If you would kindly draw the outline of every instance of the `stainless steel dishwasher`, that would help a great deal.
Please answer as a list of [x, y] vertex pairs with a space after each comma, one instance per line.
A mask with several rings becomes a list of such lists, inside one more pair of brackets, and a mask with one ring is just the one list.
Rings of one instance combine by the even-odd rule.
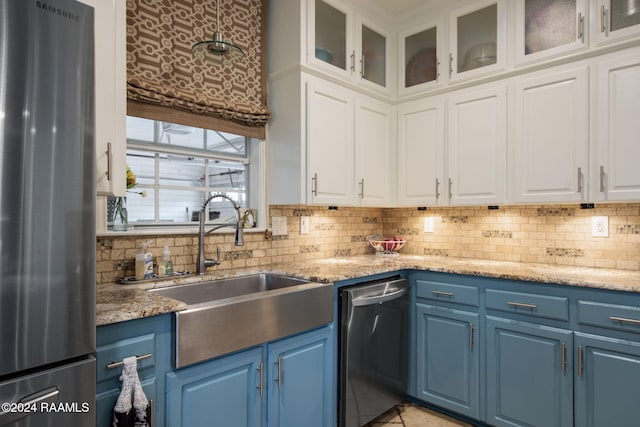
[[339, 290], [340, 316], [340, 356], [339, 425], [343, 427], [360, 427], [388, 410], [405, 398], [407, 385], [407, 347], [409, 303], [409, 282], [398, 276], [343, 288]]

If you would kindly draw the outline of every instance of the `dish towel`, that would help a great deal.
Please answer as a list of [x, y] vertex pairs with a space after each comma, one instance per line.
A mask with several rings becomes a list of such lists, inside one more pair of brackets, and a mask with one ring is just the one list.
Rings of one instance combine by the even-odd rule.
[[122, 382], [122, 389], [119, 395], [113, 410], [112, 423], [112, 427], [150, 427], [150, 413], [151, 409], [148, 400], [143, 391], [137, 371], [137, 358], [133, 356], [124, 359], [122, 374], [120, 378]]

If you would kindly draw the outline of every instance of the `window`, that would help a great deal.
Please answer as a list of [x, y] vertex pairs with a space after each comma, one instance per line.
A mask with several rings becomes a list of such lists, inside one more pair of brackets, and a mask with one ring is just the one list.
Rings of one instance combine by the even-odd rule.
[[[259, 155], [252, 155], [252, 150], [258, 151], [260, 141], [239, 135], [134, 117], [127, 117], [127, 164], [136, 176], [137, 186], [128, 190], [127, 205], [129, 226], [134, 228], [166, 226], [181, 227], [198, 224], [200, 210], [204, 201], [214, 193], [224, 193], [235, 200], [244, 208], [255, 207], [260, 199], [258, 194], [259, 185], [250, 186], [252, 174], [259, 170]], [[207, 208], [206, 222], [220, 222], [235, 217], [235, 211], [228, 201], [221, 199], [212, 199]], [[107, 206], [107, 219], [110, 227], [113, 207], [113, 200]]]

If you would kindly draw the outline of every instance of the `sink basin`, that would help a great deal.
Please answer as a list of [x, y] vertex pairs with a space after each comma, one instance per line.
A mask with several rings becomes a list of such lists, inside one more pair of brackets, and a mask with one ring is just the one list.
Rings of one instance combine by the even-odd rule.
[[260, 344], [330, 323], [333, 319], [333, 286], [274, 274], [258, 274], [150, 290], [151, 292], [185, 302], [188, 308], [176, 313], [175, 367], [179, 368], [245, 348]]

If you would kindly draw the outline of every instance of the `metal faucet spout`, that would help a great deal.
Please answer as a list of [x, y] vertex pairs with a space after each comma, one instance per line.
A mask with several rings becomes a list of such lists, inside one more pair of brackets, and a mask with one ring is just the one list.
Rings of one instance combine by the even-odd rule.
[[[196, 273], [201, 275], [206, 272], [206, 268], [220, 263], [219, 252], [216, 260], [206, 259], [204, 248], [204, 236], [211, 232], [224, 227], [235, 227], [235, 233], [234, 242], [235, 246], [243, 246], [244, 242], [243, 235], [243, 231], [242, 216], [240, 212], [241, 206], [235, 200], [224, 194], [218, 193], [209, 197], [202, 205], [199, 215], [198, 252], [198, 256], [196, 266]], [[209, 230], [205, 232], [205, 216], [206, 208], [210, 201], [215, 198], [222, 198], [232, 203], [236, 216], [235, 221], [231, 221], [219, 224], [213, 227]]]

